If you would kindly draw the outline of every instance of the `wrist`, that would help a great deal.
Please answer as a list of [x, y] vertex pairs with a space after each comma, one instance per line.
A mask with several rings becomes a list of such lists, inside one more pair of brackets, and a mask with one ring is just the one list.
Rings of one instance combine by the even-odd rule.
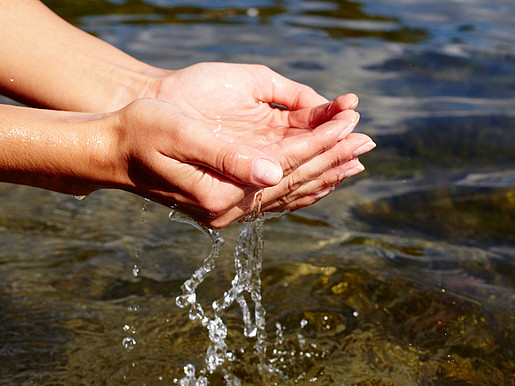
[[162, 81], [169, 72], [140, 62], [130, 68], [125, 68], [114, 66], [106, 77], [106, 85], [104, 91], [97, 94], [100, 98], [96, 99], [91, 106], [86, 106], [80, 111], [101, 112], [113, 112], [121, 109], [135, 100], [145, 98], [157, 98], [160, 93]]
[[137, 99], [151, 98], [152, 99], [163, 99], [163, 90], [170, 88], [170, 82], [175, 71], [159, 68], [144, 64], [145, 67], [141, 70], [139, 79], [130, 86], [131, 92], [133, 97], [119, 108], [123, 107]]
[[110, 77], [109, 82], [111, 91], [106, 93], [102, 106], [96, 106], [86, 111], [93, 111], [112, 112], [117, 111], [125, 107], [135, 100], [148, 98], [155, 99], [160, 99], [162, 96], [162, 92], [165, 82], [170, 83], [171, 75], [176, 71], [162, 69], [140, 62], [139, 65], [130, 69], [122, 68], [117, 68]]

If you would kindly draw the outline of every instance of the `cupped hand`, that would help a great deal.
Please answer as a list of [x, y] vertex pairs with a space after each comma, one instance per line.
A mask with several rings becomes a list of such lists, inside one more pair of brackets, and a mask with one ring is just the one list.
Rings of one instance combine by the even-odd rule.
[[[246, 203], [252, 200], [257, 191], [268, 186], [284, 185], [272, 194], [281, 197], [285, 194], [291, 194], [290, 181], [283, 182], [283, 170], [294, 176], [301, 165], [307, 165], [334, 147], [338, 140], [348, 135], [356, 123], [357, 114], [350, 110], [341, 112], [338, 118], [326, 122], [314, 129], [298, 129], [298, 134], [272, 143], [260, 149], [216, 136], [203, 122], [187, 114], [168, 102], [152, 99], [136, 100], [120, 111], [106, 116], [116, 128], [113, 132], [116, 163], [112, 170], [120, 171], [115, 186], [127, 190], [183, 212], [203, 223], [215, 227], [223, 227], [254, 209]], [[300, 169], [306, 178], [321, 174], [320, 165], [310, 165]], [[327, 165], [322, 165], [322, 169], [327, 169]]]
[[[309, 87], [285, 78], [264, 66], [221, 63], [200, 63], [187, 68], [167, 73], [160, 81], [158, 97], [170, 101], [193, 117], [198, 119], [218, 137], [225, 140], [258, 148], [275, 157], [284, 158], [283, 166], [285, 177], [277, 186], [264, 189], [261, 198], [261, 210], [272, 211], [295, 210], [314, 203], [329, 193], [346, 178], [361, 172], [365, 167], [355, 158], [376, 146], [367, 135], [355, 134], [338, 142], [333, 143], [332, 147], [299, 156], [298, 151], [290, 146], [298, 141], [284, 141], [288, 138], [305, 134], [330, 121], [335, 121], [343, 127], [349, 126], [348, 134], [357, 123], [359, 115], [349, 112], [357, 106], [358, 100], [354, 94], [342, 95], [332, 101], [328, 101]], [[237, 206], [216, 220], [221, 223], [232, 218], [243, 217], [256, 206], [255, 189], [247, 189], [248, 194]], [[270, 145], [281, 142], [281, 155], [277, 154]]]

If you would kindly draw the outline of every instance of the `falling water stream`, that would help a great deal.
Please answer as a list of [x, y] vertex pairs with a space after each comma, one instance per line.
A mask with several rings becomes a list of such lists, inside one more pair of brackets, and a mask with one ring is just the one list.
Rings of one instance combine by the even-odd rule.
[[[171, 220], [190, 224], [202, 232], [211, 239], [212, 247], [210, 254], [206, 257], [202, 265], [181, 287], [183, 294], [176, 298], [177, 305], [182, 308], [189, 308], [189, 319], [194, 320], [199, 319], [208, 332], [211, 343], [207, 350], [205, 360], [205, 367], [197, 373], [194, 365], [189, 364], [184, 367], [185, 377], [180, 380], [180, 385], [207, 385], [207, 374], [211, 374], [226, 362], [230, 362], [234, 356], [226, 344], [227, 328], [222, 318], [224, 312], [236, 302], [240, 306], [244, 327], [244, 336], [250, 338], [255, 338], [255, 351], [260, 361], [259, 368], [260, 372], [269, 371], [278, 372], [265, 363], [266, 348], [265, 321], [266, 312], [261, 301], [261, 284], [262, 254], [264, 245], [263, 232], [263, 224], [266, 219], [278, 217], [282, 214], [262, 214], [252, 221], [244, 222], [244, 227], [239, 236], [234, 251], [234, 263], [235, 275], [231, 283], [231, 288], [225, 292], [221, 298], [215, 301], [211, 305], [213, 317], [207, 316], [196, 295], [196, 289], [216, 266], [216, 262], [225, 243], [219, 231], [205, 227], [179, 212], [173, 211], [169, 214]], [[241, 382], [230, 372], [230, 367], [223, 367], [222, 371], [227, 384], [237, 385]], [[252, 307], [254, 311], [252, 316]]]

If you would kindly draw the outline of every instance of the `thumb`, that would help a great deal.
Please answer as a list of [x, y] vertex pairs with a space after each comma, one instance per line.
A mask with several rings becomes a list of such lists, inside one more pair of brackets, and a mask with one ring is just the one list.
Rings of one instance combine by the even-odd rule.
[[212, 136], [209, 136], [203, 140], [197, 141], [197, 148], [194, 156], [189, 154], [190, 162], [202, 165], [224, 176], [229, 179], [240, 183], [246, 185], [262, 187], [277, 185], [282, 179], [283, 175], [283, 170], [279, 162], [269, 155], [262, 151], [250, 146], [228, 142]]
[[260, 187], [264, 187], [277, 185], [283, 178], [283, 170], [280, 163], [272, 156], [254, 147], [237, 143], [217, 137], [200, 122], [181, 112], [174, 111], [170, 115], [168, 111], [163, 120], [167, 126], [173, 127], [174, 146], [161, 148], [161, 152], [168, 157], [175, 158], [181, 162], [197, 165], [201, 165], [219, 174], [228, 179], [244, 185]]

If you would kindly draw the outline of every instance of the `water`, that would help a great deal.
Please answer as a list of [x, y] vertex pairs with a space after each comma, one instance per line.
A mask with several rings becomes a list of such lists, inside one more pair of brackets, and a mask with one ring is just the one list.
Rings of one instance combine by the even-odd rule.
[[[189, 363], [185, 368], [185, 377], [180, 380], [181, 385], [201, 385], [207, 383], [206, 374], [211, 374], [233, 358], [233, 353], [229, 351], [226, 343], [227, 329], [222, 317], [224, 312], [236, 302], [240, 306], [244, 328], [243, 333], [246, 338], [256, 338], [255, 351], [260, 360], [259, 372], [270, 371], [264, 363], [266, 354], [265, 319], [266, 312], [262, 303], [260, 274], [262, 267], [262, 255], [264, 246], [263, 233], [263, 222], [267, 219], [280, 217], [280, 214], [262, 214], [256, 213], [251, 221], [245, 222], [244, 228], [239, 235], [234, 251], [234, 265], [235, 275], [231, 283], [231, 288], [224, 292], [223, 297], [212, 303], [213, 317], [206, 316], [203, 308], [198, 300], [196, 291], [198, 287], [215, 267], [222, 248], [225, 242], [219, 231], [207, 228], [197, 223], [193, 220], [173, 210], [170, 214], [170, 220], [189, 224], [200, 230], [211, 239], [212, 247], [211, 252], [205, 259], [202, 265], [181, 287], [183, 294], [176, 298], [177, 305], [182, 308], [189, 307], [189, 318], [193, 320], [200, 319], [203, 326], [208, 330], [211, 343], [206, 352], [205, 367], [200, 371], [200, 375], [196, 378], [195, 367]], [[230, 373], [228, 366], [222, 367], [226, 382], [232, 385], [241, 384], [240, 380]], [[250, 297], [254, 311], [253, 317], [245, 295]]]
[[[514, 384], [514, 354], [515, 156], [515, 42], [514, 7], [511, 0], [431, 1], [190, 1], [50, 1], [46, 2], [82, 28], [155, 65], [174, 69], [200, 61], [261, 62], [332, 97], [350, 90], [360, 95], [361, 130], [371, 135], [379, 146], [362, 160], [368, 170], [344, 184], [315, 206], [265, 223], [261, 295], [266, 314], [267, 353], [264, 361], [280, 371], [269, 382], [261, 377], [254, 339], [245, 337], [241, 309], [235, 304], [224, 312], [226, 343], [233, 355], [229, 364], [231, 373], [245, 384]], [[209, 337], [203, 324], [189, 321], [188, 310], [174, 306], [183, 284], [211, 252], [211, 241], [187, 224], [169, 223], [168, 209], [146, 202], [145, 221], [141, 221], [142, 199], [117, 191], [95, 192], [85, 200], [3, 183], [0, 187], [0, 320], [0, 384], [169, 384], [184, 378], [184, 367], [191, 363], [198, 373], [204, 366]], [[233, 251], [243, 226], [236, 223], [222, 232], [227, 244], [217, 260], [217, 266], [197, 289], [198, 299], [208, 305], [219, 299], [234, 278]], [[214, 385], [227, 383], [219, 368], [206, 378]], [[127, 351], [122, 340], [131, 337], [138, 343]]]

